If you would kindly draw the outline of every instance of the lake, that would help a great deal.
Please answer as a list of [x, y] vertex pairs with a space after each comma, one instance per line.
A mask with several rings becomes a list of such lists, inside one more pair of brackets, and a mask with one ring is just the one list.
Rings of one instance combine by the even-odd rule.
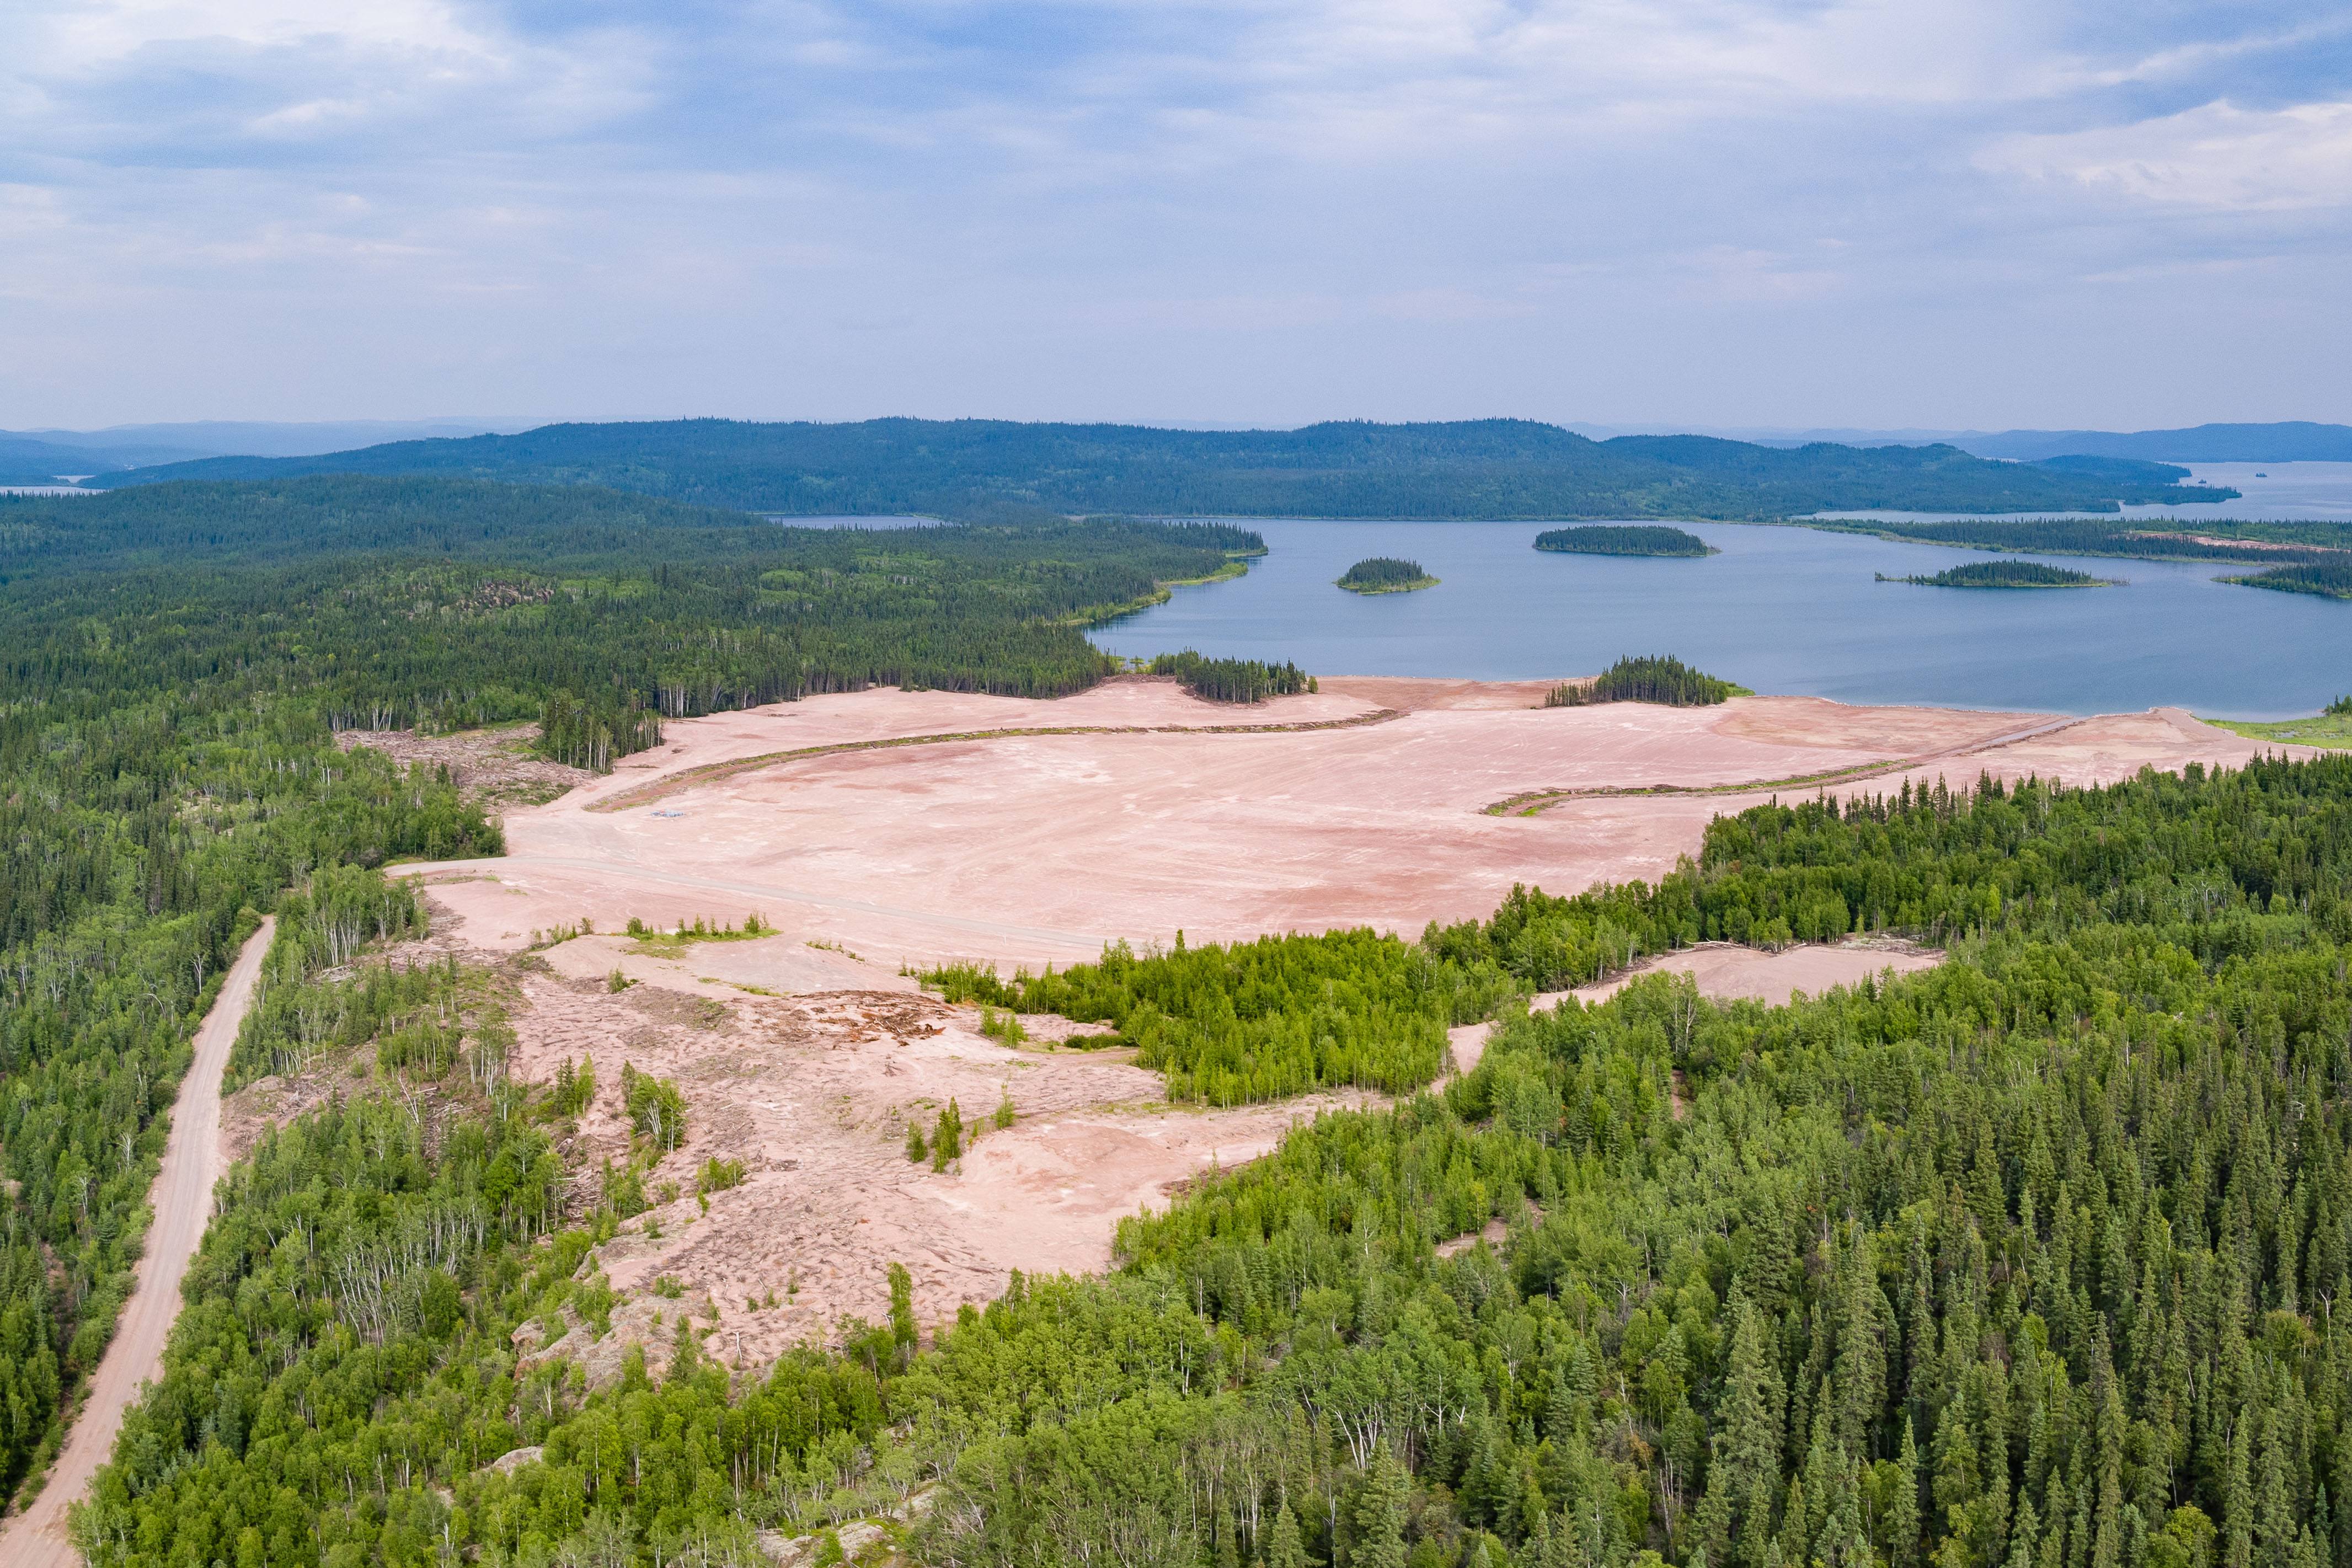
[[[1680, 524], [1723, 552], [1702, 559], [1616, 558], [1538, 552], [1531, 543], [1545, 523], [1246, 521], [1272, 548], [1240, 580], [1173, 591], [1171, 601], [1094, 632], [1098, 646], [1130, 656], [1195, 648], [1205, 653], [1295, 662], [1310, 673], [1521, 679], [1595, 674], [1622, 654], [1668, 653], [1763, 693], [1820, 695], [1843, 702], [2026, 709], [2087, 715], [2175, 705], [2207, 716], [2258, 719], [2308, 715], [2352, 687], [2352, 603], [2218, 583], [2214, 577], [2250, 567], [2031, 556], [2129, 583], [2126, 587], [2054, 591], [1965, 591], [1874, 581], [1992, 558], [1982, 552], [1775, 526]], [[1360, 598], [1331, 585], [1354, 560], [1380, 554], [1419, 560], [1442, 586], [1410, 593]]]

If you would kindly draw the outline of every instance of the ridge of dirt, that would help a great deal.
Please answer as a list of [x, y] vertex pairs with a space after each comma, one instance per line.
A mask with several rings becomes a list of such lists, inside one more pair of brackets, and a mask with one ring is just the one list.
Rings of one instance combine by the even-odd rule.
[[1405, 717], [1405, 710], [1384, 708], [1372, 713], [1340, 718], [1254, 725], [1188, 726], [1075, 726], [1013, 727], [887, 737], [814, 746], [710, 763], [674, 772], [600, 799], [581, 808], [588, 811], [609, 812], [646, 804], [688, 789], [721, 781], [749, 772], [807, 758], [951, 743], [1027, 737], [1090, 735], [1180, 735], [1294, 733], [1361, 727]]
[[[1540, 789], [1525, 791], [1483, 808], [1486, 815], [1535, 816], [1563, 800], [1652, 796], [1731, 796], [1790, 789], [1822, 788], [1904, 773], [1925, 765], [2012, 746], [2091, 722], [2082, 717], [2063, 717], [1981, 740], [1972, 740], [1911, 757], [1884, 759], [1808, 776], [1789, 779], [1687, 786], [1661, 783], [1643, 786]], [[2150, 710], [2162, 715], [2175, 710]]]

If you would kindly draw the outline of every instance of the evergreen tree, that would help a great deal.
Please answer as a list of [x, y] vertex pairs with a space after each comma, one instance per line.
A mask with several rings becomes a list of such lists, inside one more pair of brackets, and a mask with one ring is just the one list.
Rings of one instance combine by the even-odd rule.
[[1406, 1568], [1406, 1552], [1402, 1537], [1410, 1484], [1405, 1471], [1383, 1438], [1375, 1450], [1372, 1462], [1362, 1481], [1352, 1516], [1354, 1532], [1349, 1557], [1352, 1568]]

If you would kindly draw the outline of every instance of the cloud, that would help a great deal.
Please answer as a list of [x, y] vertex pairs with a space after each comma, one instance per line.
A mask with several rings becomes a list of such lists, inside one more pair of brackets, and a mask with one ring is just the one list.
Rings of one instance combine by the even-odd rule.
[[[655, 414], [684, 408], [833, 417], [887, 411], [1288, 420], [1370, 410], [1618, 419], [1620, 392], [1694, 423], [2026, 423], [2020, 398], [2089, 400], [2054, 417], [2074, 423], [2252, 416], [2250, 398], [2324, 418], [2352, 321], [2321, 280], [2343, 258], [2352, 64], [2341, 7], [2294, 0], [2135, 9], [2068, 0], [687, 0], [655, 8], [594, 0], [24, 0], [0, 16], [0, 350], [31, 371], [0, 388], [0, 424], [163, 417], [418, 414], [454, 406]], [[2028, 371], [2142, 353], [2129, 313], [2246, 336], [2235, 276], [2265, 267], [2266, 308], [2304, 313], [2267, 371], [2084, 388]], [[1863, 385], [1851, 372], [1899, 339], [1937, 375]], [[147, 367], [134, 384], [89, 375], [110, 352]], [[2240, 399], [2210, 413], [2155, 400]]]
[[2352, 102], [2305, 104], [2273, 111], [2248, 111], [2222, 100], [2158, 120], [2051, 135], [2008, 137], [1985, 149], [1979, 166], [2043, 181], [2064, 182], [2146, 202], [2219, 213], [2352, 207]]

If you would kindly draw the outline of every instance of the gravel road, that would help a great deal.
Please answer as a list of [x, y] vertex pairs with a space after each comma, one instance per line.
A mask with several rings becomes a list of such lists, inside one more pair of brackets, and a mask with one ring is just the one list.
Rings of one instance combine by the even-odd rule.
[[244, 946], [195, 1038], [194, 1062], [183, 1082], [163, 1163], [150, 1198], [153, 1215], [131, 1295], [46, 1486], [32, 1505], [0, 1530], [0, 1563], [10, 1568], [75, 1568], [81, 1559], [67, 1535], [67, 1506], [86, 1496], [96, 1470], [109, 1457], [129, 1404], [138, 1396], [142, 1383], [160, 1375], [166, 1337], [181, 1306], [181, 1283], [211, 1216], [214, 1185], [220, 1174], [221, 1083], [226, 1066], [274, 933], [274, 918], [267, 919]]

